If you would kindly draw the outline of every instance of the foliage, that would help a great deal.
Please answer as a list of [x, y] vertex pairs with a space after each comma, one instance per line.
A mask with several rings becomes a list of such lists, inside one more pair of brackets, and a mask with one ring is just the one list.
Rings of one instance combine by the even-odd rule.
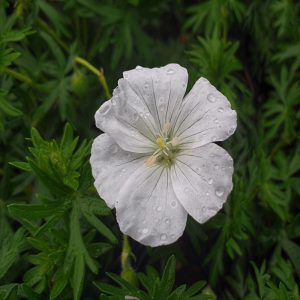
[[[300, 263], [300, 142], [300, 74], [300, 4], [296, 1], [268, 0], [264, 1], [220, 0], [186, 1], [115, 0], [15, 1], [0, 1], [0, 272], [0, 299], [8, 300], [75, 299], [159, 299], [247, 299], [299, 299]], [[109, 96], [109, 87], [115, 87], [123, 71], [139, 65], [152, 67], [164, 65], [175, 61], [188, 69], [190, 77], [189, 87], [200, 76], [206, 77], [225, 94], [238, 114], [238, 131], [223, 145], [235, 160], [234, 188], [223, 210], [207, 223], [200, 225], [190, 218], [184, 236], [171, 246], [154, 249], [146, 248], [132, 241], [131, 264], [139, 282], [128, 282], [120, 275], [121, 256], [120, 233], [113, 215], [94, 190], [89, 161], [91, 140], [99, 133], [94, 127], [93, 116], [96, 110]]]

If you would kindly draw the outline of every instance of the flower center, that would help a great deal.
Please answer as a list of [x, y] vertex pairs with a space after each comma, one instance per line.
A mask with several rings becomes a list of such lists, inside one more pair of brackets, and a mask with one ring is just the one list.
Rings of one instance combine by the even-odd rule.
[[171, 166], [173, 163], [177, 153], [178, 153], [179, 149], [178, 144], [178, 138], [175, 137], [171, 139], [169, 135], [169, 127], [170, 127], [167, 123], [164, 128], [168, 127], [168, 130], [163, 130], [163, 135], [158, 135], [155, 142], [158, 147], [155, 151], [152, 156], [149, 157], [146, 163], [149, 167], [157, 163], [167, 166]]

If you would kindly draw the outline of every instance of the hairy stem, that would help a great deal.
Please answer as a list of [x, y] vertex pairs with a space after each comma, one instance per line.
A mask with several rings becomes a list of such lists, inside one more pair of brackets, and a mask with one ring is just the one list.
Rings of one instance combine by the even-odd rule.
[[131, 283], [135, 284], [136, 282], [136, 275], [134, 270], [131, 265], [130, 261], [130, 257], [132, 254], [131, 246], [130, 245], [128, 236], [124, 234], [123, 237], [123, 244], [121, 256], [121, 269], [122, 267], [121, 277], [125, 280]]
[[97, 76], [105, 92], [106, 98], [109, 99], [111, 98], [111, 94], [108, 87], [106, 79], [104, 75], [103, 70], [100, 70], [95, 67], [86, 60], [82, 58], [77, 56], [76, 58], [75, 56], [75, 60], [77, 63], [82, 65]]

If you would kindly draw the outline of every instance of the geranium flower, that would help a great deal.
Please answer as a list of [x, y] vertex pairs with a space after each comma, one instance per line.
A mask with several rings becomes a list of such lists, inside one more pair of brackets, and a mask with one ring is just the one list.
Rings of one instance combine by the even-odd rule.
[[118, 86], [114, 91], [112, 99], [104, 103], [95, 114], [96, 125], [105, 133], [95, 139], [92, 148], [90, 161], [97, 191], [110, 208], [115, 208], [118, 223], [122, 232], [143, 244], [151, 246], [167, 245], [174, 242], [181, 236], [185, 228], [188, 214], [200, 223], [204, 223], [220, 210], [232, 188], [233, 160], [225, 150], [213, 142], [226, 140], [236, 129], [236, 113], [225, 96], [221, 93], [203, 77], [198, 80], [188, 94], [184, 97], [188, 80], [187, 70], [175, 63], [163, 67], [150, 69], [140, 67], [123, 73], [123, 78], [118, 81]]

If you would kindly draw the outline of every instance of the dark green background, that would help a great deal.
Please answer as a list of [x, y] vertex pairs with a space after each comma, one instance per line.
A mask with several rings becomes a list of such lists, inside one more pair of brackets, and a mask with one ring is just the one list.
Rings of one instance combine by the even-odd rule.
[[[135, 272], [144, 272], [147, 265], [152, 265], [160, 274], [170, 254], [176, 255], [176, 286], [204, 280], [205, 284], [199, 285], [195, 296], [181, 290], [172, 293], [175, 263], [174, 259], [170, 259], [162, 281], [154, 271], [148, 272], [147, 280], [141, 275], [140, 281], [148, 282], [149, 289], [144, 294], [132, 286], [117, 290], [109, 286], [97, 285], [104, 294], [100, 299], [124, 299], [125, 295], [139, 295], [140, 299], [280, 299], [300, 299], [298, 283], [300, 279], [300, 146], [299, 142], [300, 122], [300, 1], [269, 0], [263, 1], [222, 0], [199, 1], [116, 0], [14, 1], [2, 0], [0, 4], [0, 272], [0, 299], [98, 299], [101, 293], [92, 282], [108, 282], [116, 287], [119, 279], [111, 280], [104, 272], [120, 273], [121, 235], [114, 216], [95, 192], [88, 162], [91, 139], [100, 134], [94, 125], [93, 114], [107, 98], [98, 77], [76, 61], [76, 57], [81, 57], [103, 72], [111, 92], [124, 71], [139, 65], [147, 67], [161, 66], [171, 62], [179, 63], [189, 71], [189, 89], [198, 77], [204, 76], [226, 95], [238, 115], [238, 128], [235, 134], [222, 145], [233, 156], [235, 164], [234, 189], [222, 211], [204, 225], [199, 225], [190, 218], [183, 237], [173, 245], [152, 249], [130, 241], [135, 258], [130, 259]], [[71, 125], [79, 137], [77, 149], [74, 141]]]

